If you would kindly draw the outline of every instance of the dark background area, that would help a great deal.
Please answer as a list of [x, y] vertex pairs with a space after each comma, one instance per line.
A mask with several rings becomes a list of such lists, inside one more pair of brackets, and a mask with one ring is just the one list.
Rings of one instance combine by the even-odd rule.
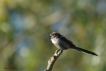
[[[80, 47], [88, 50], [93, 51], [99, 55], [100, 56], [94, 56], [79, 52], [74, 50], [70, 50], [64, 51], [60, 57], [59, 57], [54, 66], [53, 71], [106, 71], [106, 1], [104, 0], [0, 0], [0, 71], [42, 71], [46, 68], [48, 59], [52, 56], [57, 48], [52, 44], [49, 38], [49, 34], [53, 32], [53, 31], [58, 32], [63, 35], [67, 37], [69, 39], [73, 41], [73, 43]], [[11, 67], [16, 68], [18, 69], [12, 69]], [[11, 69], [6, 69], [6, 68], [10, 68]]]

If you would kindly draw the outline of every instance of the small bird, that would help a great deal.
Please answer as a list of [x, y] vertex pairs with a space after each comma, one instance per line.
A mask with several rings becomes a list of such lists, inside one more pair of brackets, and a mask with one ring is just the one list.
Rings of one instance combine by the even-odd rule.
[[49, 37], [54, 45], [59, 49], [60, 49], [64, 50], [69, 49], [71, 48], [82, 52], [86, 52], [85, 53], [97, 56], [97, 54], [93, 52], [80, 48], [73, 44], [73, 42], [69, 40], [62, 35], [56, 32], [52, 32]]

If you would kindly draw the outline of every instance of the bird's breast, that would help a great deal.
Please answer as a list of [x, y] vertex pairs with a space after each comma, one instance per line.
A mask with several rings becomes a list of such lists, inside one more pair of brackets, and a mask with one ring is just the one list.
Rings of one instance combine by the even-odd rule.
[[68, 43], [66, 43], [62, 40], [58, 38], [54, 38], [50, 40], [52, 41], [52, 42], [57, 48], [62, 49], [66, 49], [70, 47], [66, 44]]
[[52, 38], [51, 40], [53, 44], [55, 44], [59, 42], [59, 39], [55, 38]]

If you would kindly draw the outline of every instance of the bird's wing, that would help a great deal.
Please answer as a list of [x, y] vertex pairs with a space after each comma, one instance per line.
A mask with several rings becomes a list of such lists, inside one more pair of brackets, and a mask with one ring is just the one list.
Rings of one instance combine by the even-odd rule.
[[90, 54], [97, 56], [97, 54], [93, 52], [80, 48], [75, 46], [72, 42], [72, 41], [69, 40], [62, 36], [60, 39], [64, 41], [68, 44], [70, 45], [70, 47], [76, 50]]
[[59, 38], [64, 41], [66, 42], [64, 43], [68, 43], [66, 44], [70, 45], [71, 48], [75, 48], [76, 47], [73, 43], [73, 42], [69, 40], [62, 36]]

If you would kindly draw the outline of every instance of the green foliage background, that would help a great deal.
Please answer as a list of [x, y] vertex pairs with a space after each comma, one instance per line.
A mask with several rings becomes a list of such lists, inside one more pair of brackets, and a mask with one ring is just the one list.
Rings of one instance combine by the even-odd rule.
[[[53, 55], [56, 49], [56, 48], [51, 42], [48, 36], [51, 32], [55, 31], [60, 33], [65, 36], [71, 40], [78, 46], [82, 48], [96, 52], [99, 56], [94, 56], [78, 52], [74, 50], [70, 50], [64, 51], [62, 55], [59, 57], [54, 66], [53, 71], [106, 71], [106, 51], [105, 53], [106, 47], [106, 1], [104, 0], [0, 0], [0, 71], [42, 71], [46, 68], [48, 59]], [[18, 69], [13, 69], [10, 67], [14, 67]], [[6, 68], [10, 68], [11, 69], [6, 69]]]

